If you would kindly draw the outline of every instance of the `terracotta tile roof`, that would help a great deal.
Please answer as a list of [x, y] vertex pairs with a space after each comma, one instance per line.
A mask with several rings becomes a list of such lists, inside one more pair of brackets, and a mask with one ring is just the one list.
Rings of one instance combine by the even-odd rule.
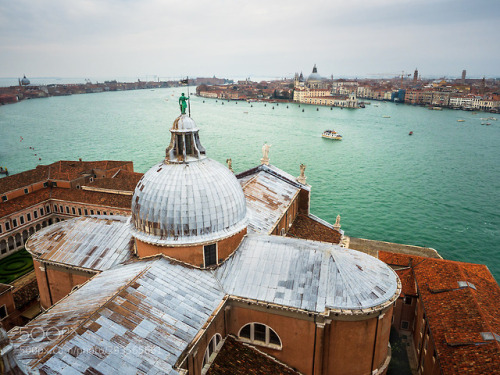
[[387, 264], [395, 266], [400, 266], [409, 267], [411, 263], [410, 262], [411, 260], [414, 264], [427, 258], [423, 257], [392, 252], [382, 251], [378, 251], [378, 258]]
[[132, 172], [120, 169], [117, 174], [110, 178], [103, 178], [97, 179], [87, 185], [87, 186], [92, 187], [108, 189], [125, 191], [129, 191], [133, 192], [137, 184], [143, 175], [142, 173]]
[[407, 268], [403, 269], [395, 270], [395, 271], [398, 275], [401, 281], [402, 285], [401, 296], [417, 296], [417, 290], [415, 281], [412, 269], [410, 268]]
[[304, 214], [298, 214], [287, 234], [288, 237], [292, 237], [339, 244], [341, 238], [341, 233], [336, 230], [325, 225]]
[[50, 178], [52, 179], [65, 180], [70, 181], [80, 177], [86, 174], [91, 174], [93, 170], [97, 169], [106, 170], [110, 170], [121, 167], [130, 162], [122, 161], [113, 161], [106, 160], [102, 161], [60, 161], [50, 165]]
[[6, 177], [0, 178], [0, 194], [19, 189], [25, 186], [28, 186], [37, 182], [44, 181], [48, 179], [48, 166], [40, 166], [34, 169], [19, 173], [10, 175]]
[[[500, 343], [495, 340], [486, 340], [482, 337], [481, 332], [491, 332], [500, 336], [500, 288], [486, 266], [482, 265], [399, 254], [392, 254], [380, 251], [378, 255], [380, 259], [389, 264], [404, 266], [410, 264], [418, 287], [418, 292], [423, 303], [425, 313], [436, 349], [442, 374], [500, 374]], [[469, 282], [464, 286], [460, 286], [458, 282]], [[403, 289], [407, 279], [402, 277]]]
[[6, 216], [42, 202], [51, 200], [52, 199], [105, 206], [125, 209], [130, 210], [131, 206], [131, 200], [132, 196], [92, 191], [86, 191], [78, 189], [50, 188], [45, 188], [5, 202], [0, 204], [0, 217]]
[[3, 217], [25, 209], [32, 206], [50, 199], [50, 188], [43, 188], [45, 189], [38, 190], [32, 193], [28, 194], [0, 203], [0, 217]]
[[225, 375], [229, 374], [234, 375], [267, 375], [296, 375], [300, 373], [287, 367], [249, 346], [241, 343], [229, 336], [225, 341], [223, 346], [208, 371], [206, 375]]
[[51, 198], [56, 199], [81, 203], [86, 203], [103, 206], [120, 208], [130, 210], [132, 196], [128, 195], [113, 194], [101, 192], [90, 191], [86, 191], [78, 189], [69, 189], [53, 188]]
[[19, 189], [37, 182], [45, 181], [49, 179], [71, 181], [86, 174], [91, 174], [94, 169], [111, 170], [122, 167], [133, 162], [127, 161], [114, 161], [106, 160], [104, 161], [61, 161], [53, 163], [49, 165], [39, 165], [34, 169], [8, 176], [0, 179], [0, 194], [10, 191]]

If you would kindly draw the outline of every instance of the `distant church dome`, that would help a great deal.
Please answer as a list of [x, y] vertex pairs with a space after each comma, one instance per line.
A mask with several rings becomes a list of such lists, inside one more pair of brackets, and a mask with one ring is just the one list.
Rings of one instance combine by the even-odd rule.
[[20, 81], [23, 86], [26, 86], [30, 84], [30, 80], [26, 78], [25, 74], [24, 77], [20, 80], [22, 81]]
[[135, 238], [147, 243], [163, 246], [187, 245], [219, 240], [233, 235], [246, 229], [246, 201], [241, 186], [231, 171], [221, 164], [206, 157], [198, 136], [198, 129], [193, 119], [186, 115], [181, 115], [174, 121], [171, 131], [171, 142], [166, 151], [166, 157], [164, 161], [152, 167], [143, 177], [136, 187], [132, 201], [132, 233]]
[[312, 71], [312, 72], [308, 77], [307, 81], [321, 81], [323, 79], [317, 72], [317, 68], [315, 64]]

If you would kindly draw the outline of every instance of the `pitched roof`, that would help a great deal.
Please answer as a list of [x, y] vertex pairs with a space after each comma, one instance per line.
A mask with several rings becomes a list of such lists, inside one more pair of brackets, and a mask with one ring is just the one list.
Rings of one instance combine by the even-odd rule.
[[115, 174], [109, 178], [104, 178], [96, 179], [91, 183], [86, 186], [93, 188], [98, 188], [114, 190], [129, 191], [133, 192], [136, 188], [137, 184], [143, 175], [142, 173], [130, 172], [126, 170], [121, 169]]
[[340, 243], [342, 234], [338, 231], [330, 224], [324, 222], [313, 215], [307, 215], [299, 213], [289, 229], [286, 236], [292, 237], [332, 243]]
[[16, 198], [8, 200], [0, 204], [0, 218], [28, 208], [50, 199], [51, 195], [50, 188], [45, 188], [28, 194], [26, 194]]
[[106, 207], [115, 207], [130, 210], [132, 197], [129, 195], [114, 194], [96, 191], [87, 191], [79, 189], [74, 189], [52, 188], [52, 192], [51, 199], [56, 199], [69, 202], [86, 203], [98, 205]]
[[[21, 329], [10, 333], [17, 357], [29, 367], [48, 374], [59, 373], [89, 374], [106, 373], [128, 374], [145, 373], [177, 374], [173, 367], [184, 350], [220, 305], [224, 295], [214, 278], [209, 273], [179, 265], [161, 257], [117, 267], [95, 276], [92, 280], [56, 304], [50, 309]], [[53, 332], [54, 336], [40, 338], [25, 334], [39, 327], [45, 332]]]
[[249, 219], [248, 228], [249, 232], [267, 234], [274, 228], [278, 221], [287, 210], [292, 200], [301, 188], [309, 190], [309, 186], [298, 183], [294, 177], [283, 171], [273, 166], [262, 165], [237, 175], [237, 177], [241, 184], [247, 201], [247, 214]]
[[68, 202], [84, 203], [130, 210], [131, 204], [131, 195], [126, 195], [116, 194], [98, 191], [86, 191], [79, 189], [70, 189], [49, 187], [41, 189], [31, 193], [9, 200], [0, 204], [0, 217], [9, 215], [25, 209], [31, 206], [50, 200], [60, 200]]
[[10, 175], [6, 177], [0, 178], [0, 194], [19, 189], [26, 186], [51, 179], [56, 180], [61, 180], [70, 181], [89, 173], [96, 169], [110, 170], [124, 166], [131, 163], [130, 161], [114, 161], [107, 160], [103, 161], [60, 161], [47, 165], [39, 165], [34, 169]]
[[250, 346], [237, 341], [229, 335], [225, 341], [220, 351], [207, 372], [207, 375], [225, 375], [229, 374], [234, 375], [299, 375], [300, 373], [286, 366]]
[[[480, 334], [489, 332], [500, 335], [500, 288], [486, 266], [482, 265], [408, 255], [379, 252], [379, 258], [389, 263], [410, 266], [418, 287], [418, 292], [423, 303], [424, 309], [439, 360], [440, 366], [443, 374], [489, 374], [500, 373], [500, 343], [494, 339], [487, 340]], [[470, 284], [459, 283], [464, 281]]]

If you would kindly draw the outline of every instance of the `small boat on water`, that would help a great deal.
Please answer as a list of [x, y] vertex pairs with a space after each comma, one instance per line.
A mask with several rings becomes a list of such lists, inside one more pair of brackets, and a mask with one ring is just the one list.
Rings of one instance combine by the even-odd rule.
[[410, 131], [409, 134], [410, 136], [413, 135], [413, 131]]
[[9, 174], [8, 169], [6, 168], [0, 167], [0, 174], [4, 174], [8, 176]]
[[385, 115], [381, 117], [385, 118], [389, 118], [392, 116], [387, 115]]
[[336, 131], [332, 130], [326, 130], [322, 133], [322, 137], [325, 138], [336, 140], [342, 140], [342, 135], [338, 134]]
[[465, 122], [465, 120], [463, 119], [457, 119], [457, 122]]

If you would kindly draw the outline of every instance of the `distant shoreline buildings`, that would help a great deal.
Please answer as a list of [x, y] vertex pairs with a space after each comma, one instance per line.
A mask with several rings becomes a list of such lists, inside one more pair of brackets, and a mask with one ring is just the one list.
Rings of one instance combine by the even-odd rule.
[[296, 73], [294, 80], [287, 79], [271, 81], [254, 82], [247, 80], [228, 85], [202, 85], [197, 88], [197, 94], [202, 97], [227, 100], [268, 101], [282, 101], [334, 107], [353, 108], [363, 107], [362, 99], [385, 101], [414, 105], [487, 112], [500, 113], [500, 82], [492, 79], [466, 79], [466, 71], [464, 70], [460, 79], [447, 80], [443, 78], [438, 80], [426, 79], [421, 78], [417, 69], [412, 74], [402, 74], [391, 79], [337, 79], [320, 77], [315, 65], [312, 72], [305, 80], [302, 73]]
[[[414, 105], [475, 111], [482, 111], [500, 113], [500, 81], [493, 79], [466, 79], [466, 70], [462, 71], [461, 78], [448, 80], [443, 78], [436, 80], [422, 78], [416, 68], [413, 75], [404, 73], [391, 79], [333, 79], [320, 76], [315, 65], [311, 74], [305, 79], [302, 73], [296, 73], [294, 79], [288, 79], [254, 82], [249, 79], [239, 81], [235, 83], [231, 80], [213, 77], [189, 79], [189, 84], [197, 86], [196, 93], [199, 97], [227, 100], [294, 102], [304, 104], [346, 108], [363, 108], [365, 103], [359, 99], [395, 102]], [[0, 87], [0, 105], [14, 103], [26, 99], [89, 93], [174, 87], [186, 85], [186, 81], [146, 81], [128, 82], [106, 81], [102, 83], [92, 83], [88, 81], [82, 84], [64, 84], [32, 85], [25, 75], [19, 82], [19, 86]]]

